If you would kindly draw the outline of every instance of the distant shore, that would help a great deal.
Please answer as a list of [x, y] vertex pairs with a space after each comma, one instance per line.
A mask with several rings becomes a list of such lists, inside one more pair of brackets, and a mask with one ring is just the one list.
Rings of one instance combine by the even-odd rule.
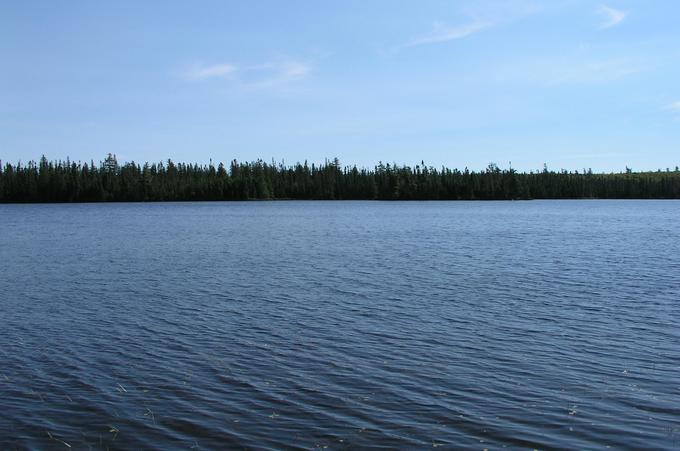
[[337, 159], [321, 165], [296, 164], [289, 166], [259, 161], [243, 163], [233, 160], [229, 166], [166, 162], [141, 165], [133, 162], [119, 164], [113, 155], [109, 155], [106, 160], [97, 164], [65, 161], [49, 161], [44, 157], [39, 161], [26, 164], [6, 164], [0, 167], [0, 203], [135, 202], [192, 201], [295, 200], [519, 200], [542, 199], [680, 199], [680, 172], [678, 168], [647, 172], [595, 173], [589, 170], [575, 171], [553, 171], [546, 168], [540, 171], [520, 172], [491, 164], [483, 171], [428, 167], [424, 163], [413, 167], [380, 163], [371, 169], [348, 166], [342, 167]]

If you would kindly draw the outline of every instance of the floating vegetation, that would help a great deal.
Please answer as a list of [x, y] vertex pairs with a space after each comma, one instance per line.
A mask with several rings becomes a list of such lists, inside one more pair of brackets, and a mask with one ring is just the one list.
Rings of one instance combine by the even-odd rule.
[[58, 442], [64, 445], [69, 448], [71, 448], [71, 445], [68, 443], [54, 436], [51, 432], [47, 431], [47, 435], [48, 435], [50, 439]]
[[150, 417], [155, 425], [155, 417], [153, 412], [148, 408], [145, 410], [147, 410], [144, 414], [144, 416]]

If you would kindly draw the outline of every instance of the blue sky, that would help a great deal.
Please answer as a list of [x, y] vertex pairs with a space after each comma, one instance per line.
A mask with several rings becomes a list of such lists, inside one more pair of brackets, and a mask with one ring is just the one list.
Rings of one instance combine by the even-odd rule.
[[552, 168], [609, 170], [667, 168], [680, 163], [680, 1], [569, 0], [383, 1], [147, 1], [28, 1], [0, 3], [0, 160], [13, 162], [37, 159], [44, 153], [49, 159], [100, 160], [110, 151], [123, 160], [148, 161], [172, 160], [197, 162], [241, 160], [317, 161], [338, 156], [343, 163], [370, 166], [379, 161], [413, 165], [423, 160], [435, 166], [482, 168], [491, 162], [524, 170], [540, 168], [545, 163]]

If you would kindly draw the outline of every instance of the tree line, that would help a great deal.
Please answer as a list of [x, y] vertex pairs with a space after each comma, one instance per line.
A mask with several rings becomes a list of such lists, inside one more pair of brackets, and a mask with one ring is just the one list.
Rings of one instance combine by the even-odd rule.
[[181, 163], [170, 161], [141, 165], [131, 161], [120, 166], [114, 156], [110, 155], [99, 164], [64, 161], [48, 161], [44, 156], [37, 162], [0, 165], [0, 202], [56, 202], [185, 201], [275, 199], [374, 200], [501, 200], [524, 199], [580, 199], [587, 198], [610, 199], [680, 199], [680, 172], [678, 168], [648, 172], [594, 173], [590, 170], [576, 171], [553, 171], [544, 166], [543, 170], [519, 172], [511, 168], [503, 170], [493, 163], [481, 171], [436, 168], [422, 163], [413, 167], [380, 163], [371, 169], [343, 166], [335, 159], [320, 165], [301, 163], [290, 165], [259, 160], [252, 162], [231, 162], [228, 167], [221, 163], [204, 165]]

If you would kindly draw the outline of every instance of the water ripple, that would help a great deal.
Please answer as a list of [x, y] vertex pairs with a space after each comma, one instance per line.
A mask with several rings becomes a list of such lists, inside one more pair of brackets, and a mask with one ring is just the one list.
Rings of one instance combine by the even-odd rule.
[[587, 201], [538, 202], [393, 202], [294, 202], [79, 205], [0, 205], [0, 229], [4, 238], [0, 256], [0, 449], [121, 449], [184, 448], [194, 449], [519, 448], [562, 449], [642, 448], [669, 449], [680, 442], [680, 202]]

